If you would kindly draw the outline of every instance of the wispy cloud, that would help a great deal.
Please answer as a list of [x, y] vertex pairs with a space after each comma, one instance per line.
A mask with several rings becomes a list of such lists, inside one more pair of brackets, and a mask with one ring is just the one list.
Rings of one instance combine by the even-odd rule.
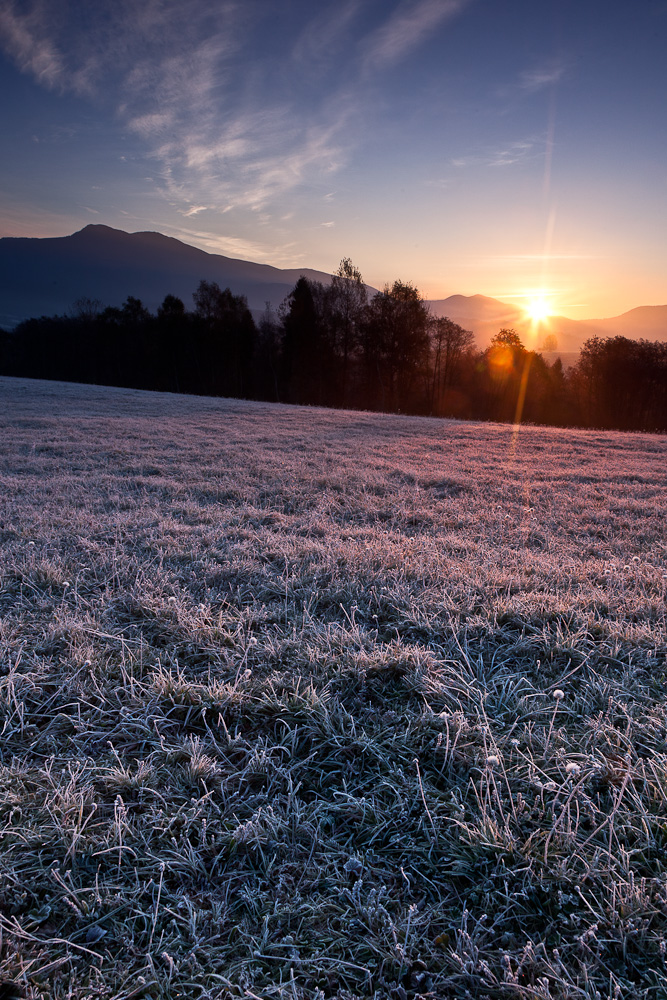
[[65, 71], [62, 57], [51, 39], [41, 31], [39, 20], [35, 11], [20, 14], [13, 3], [3, 2], [0, 6], [0, 44], [5, 53], [18, 65], [22, 72], [30, 73], [39, 82], [50, 89], [63, 86]]
[[258, 212], [305, 181], [311, 172], [321, 175], [333, 173], [342, 161], [342, 152], [335, 138], [343, 130], [345, 111], [324, 123], [310, 126], [291, 123], [288, 108], [284, 107], [265, 112], [237, 113], [220, 122], [206, 118], [190, 124], [182, 120], [171, 136], [155, 148], [153, 155], [161, 164], [162, 187], [166, 198], [176, 206], [187, 204], [191, 208], [206, 202], [206, 207], [219, 213], [241, 208]]
[[523, 161], [533, 152], [535, 145], [533, 141], [527, 140], [519, 140], [508, 144], [500, 148], [490, 155], [487, 161], [487, 165], [493, 167], [501, 167], [513, 165]]
[[404, 0], [384, 25], [376, 31], [367, 44], [364, 60], [365, 69], [369, 71], [386, 68], [398, 62], [412, 52], [442, 22], [460, 13], [470, 0], [411, 0]]
[[[6, 53], [41, 85], [94, 96], [97, 102], [115, 101], [117, 120], [146, 145], [146, 153], [161, 165], [158, 173], [163, 194], [180, 210], [193, 215], [207, 207], [221, 212], [238, 206], [256, 210], [303, 182], [309, 172], [331, 173], [342, 160], [335, 138], [344, 118], [341, 102], [328, 101], [326, 107], [313, 110], [309, 120], [297, 115], [279, 96], [263, 100], [260, 109], [252, 96], [245, 96], [235, 73], [239, 64], [233, 60], [242, 49], [250, 17], [236, 3], [224, 2], [213, 6], [205, 0], [187, 0], [177, 4], [148, 0], [135, 7], [127, 0], [102, 4], [105, 16], [92, 18], [84, 28], [60, 16], [55, 0], [27, 0], [20, 13], [12, 0], [0, 0], [0, 31]], [[318, 47], [342, 33], [358, 7], [358, 0], [350, 0], [327, 18], [316, 17], [305, 30], [301, 42], [301, 52], [316, 58]]]
[[205, 230], [196, 230], [185, 228], [165, 227], [166, 234], [191, 243], [195, 243], [209, 252], [229, 255], [243, 259], [269, 263], [275, 266], [282, 264], [293, 266], [293, 262], [297, 261], [304, 256], [295, 251], [295, 244], [291, 242], [280, 245], [273, 244], [269, 245], [239, 237], [223, 236], [217, 233]]
[[516, 165], [530, 158], [542, 156], [544, 147], [544, 137], [530, 137], [515, 140], [496, 147], [491, 147], [454, 158], [449, 161], [451, 166], [457, 170], [476, 167], [504, 167]]
[[327, 9], [313, 17], [305, 26], [299, 35], [292, 49], [291, 56], [294, 63], [320, 76], [336, 58], [338, 53], [338, 48], [344, 39], [347, 31], [360, 9], [360, 0], [348, 0], [343, 3], [334, 5], [333, 10]]
[[174, 123], [174, 116], [169, 112], [153, 112], [137, 116], [129, 120], [128, 124], [130, 129], [145, 138], [150, 138], [160, 134], [168, 130]]
[[520, 89], [529, 92], [535, 92], [558, 83], [563, 78], [566, 68], [564, 64], [558, 61], [553, 61], [542, 67], [537, 67], [523, 72], [520, 77], [519, 84]]
[[[42, 85], [84, 95], [115, 96], [125, 81], [135, 94], [149, 89], [153, 83], [163, 83], [162, 66], [172, 59], [181, 60], [183, 73], [187, 76], [188, 58], [202, 39], [220, 49], [234, 45], [236, 36], [232, 23], [236, 17], [236, 4], [221, 1], [214, 11], [202, 0], [186, 0], [178, 4], [149, 0], [136, 5], [128, 0], [97, 0], [94, 17], [82, 18], [77, 10], [62, 0], [0, 0], [0, 46], [22, 71], [30, 74]], [[172, 78], [173, 85], [178, 87], [179, 79], [176, 73]], [[196, 70], [196, 64], [190, 64], [190, 74]]]
[[547, 89], [553, 88], [567, 77], [570, 64], [567, 59], [559, 56], [546, 59], [522, 71], [513, 77], [511, 81], [506, 81], [495, 88], [494, 95], [502, 102], [507, 102], [507, 107], [502, 111], [504, 115], [516, 107], [517, 102], [523, 103], [526, 99]]
[[[371, 72], [390, 67], [413, 52], [439, 25], [458, 14], [473, 0], [401, 0], [383, 22], [353, 46], [350, 41], [353, 25], [361, 32], [364, 0], [343, 0], [325, 5], [307, 19], [277, 78], [277, 59], [253, 63], [251, 49], [255, 27], [264, 30], [267, 17], [262, 4], [199, 0], [96, 0], [95, 15], [84, 20], [75, 15], [75, 5], [53, 0], [0, 0], [0, 32], [4, 49], [19, 67], [45, 87], [88, 96], [98, 106], [106, 106], [128, 138], [122, 156], [124, 163], [143, 157], [151, 158], [157, 191], [182, 215], [190, 218], [206, 210], [224, 214], [239, 209], [283, 215], [292, 207], [281, 203], [290, 192], [335, 173], [347, 160], [363, 101], [359, 84]], [[337, 70], [330, 88], [313, 87], [305, 99], [291, 77], [281, 86], [285, 68], [313, 79], [347, 46], [345, 77]]]

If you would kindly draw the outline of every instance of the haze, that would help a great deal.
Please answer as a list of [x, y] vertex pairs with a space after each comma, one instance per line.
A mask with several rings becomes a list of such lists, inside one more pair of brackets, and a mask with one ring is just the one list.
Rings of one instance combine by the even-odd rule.
[[633, 7], [621, 2], [450, 0], [368, 0], [219, 3], [191, 2], [96, 3], [0, 0], [0, 86], [10, 98], [0, 107], [0, 236], [62, 236], [93, 221], [127, 230], [155, 229], [207, 250], [283, 267], [331, 270], [348, 254], [376, 288], [397, 277], [414, 282], [428, 299], [480, 293], [525, 306], [543, 299], [545, 309], [576, 319], [615, 315], [636, 306], [666, 302], [667, 158], [665, 111], [667, 3], [645, 0]]

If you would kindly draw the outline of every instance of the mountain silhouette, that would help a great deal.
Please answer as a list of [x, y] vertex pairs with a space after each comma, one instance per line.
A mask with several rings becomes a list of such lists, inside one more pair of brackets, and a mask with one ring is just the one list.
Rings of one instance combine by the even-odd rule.
[[182, 299], [188, 309], [192, 308], [192, 295], [202, 278], [247, 297], [250, 308], [256, 312], [263, 311], [268, 300], [275, 309], [290, 292], [301, 274], [311, 279], [329, 283], [332, 276], [313, 269], [283, 269], [209, 253], [157, 232], [140, 232], [131, 234], [102, 225], [89, 225], [70, 236], [51, 238], [0, 238], [0, 326], [12, 327], [25, 318], [66, 313], [79, 298], [98, 300], [104, 305], [120, 306], [129, 295], [139, 298], [153, 312], [169, 293]]
[[[332, 275], [308, 268], [285, 269], [209, 253], [157, 232], [129, 233], [103, 225], [89, 225], [69, 236], [52, 238], [0, 238], [0, 327], [11, 328], [25, 318], [67, 313], [79, 298], [98, 300], [104, 305], [120, 306], [129, 295], [138, 298], [154, 312], [168, 293], [180, 297], [188, 309], [192, 308], [192, 294], [202, 279], [230, 288], [233, 293], [245, 295], [251, 309], [258, 317], [269, 301], [275, 310], [291, 291], [300, 275], [329, 284]], [[473, 332], [478, 346], [484, 347], [502, 327], [514, 328], [528, 348], [540, 350], [549, 334], [555, 335], [559, 353], [578, 352], [586, 338], [622, 335], [629, 338], [667, 341], [667, 305], [643, 306], [612, 318], [580, 321], [554, 316], [536, 325], [516, 306], [482, 295], [454, 295], [428, 303], [434, 316], [446, 316]]]
[[548, 335], [555, 336], [558, 347], [557, 352], [546, 352], [564, 354], [578, 352], [585, 341], [595, 336], [603, 338], [620, 335], [628, 338], [667, 341], [667, 305], [638, 307], [618, 316], [605, 319], [575, 320], [555, 315], [537, 323], [533, 322], [522, 309], [499, 300], [481, 295], [466, 296], [453, 295], [445, 299], [430, 301], [431, 310], [435, 316], [447, 316], [465, 328], [473, 331], [478, 345], [484, 348], [501, 328], [513, 328], [528, 348], [540, 350]]

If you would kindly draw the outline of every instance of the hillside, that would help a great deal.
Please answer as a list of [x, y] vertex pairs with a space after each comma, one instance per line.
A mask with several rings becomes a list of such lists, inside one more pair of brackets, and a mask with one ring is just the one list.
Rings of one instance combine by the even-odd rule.
[[641, 306], [633, 309], [619, 316], [608, 319], [588, 321], [589, 325], [606, 331], [608, 335], [619, 335], [628, 337], [667, 341], [667, 306]]
[[467, 423], [0, 378], [0, 725], [1, 982], [19, 984], [26, 998], [133, 1000], [144, 997], [409, 1000], [452, 997], [562, 1000], [664, 996], [667, 925], [666, 586], [667, 437]]
[[121, 305], [129, 294], [140, 299], [154, 312], [168, 293], [181, 297], [187, 308], [192, 308], [192, 295], [200, 280], [216, 281], [221, 287], [231, 287], [234, 293], [246, 295], [251, 309], [262, 312], [268, 300], [275, 309], [293, 287], [301, 274], [318, 281], [329, 282], [332, 276], [309, 269], [282, 269], [208, 253], [156, 232], [128, 233], [100, 225], [90, 225], [73, 235], [59, 238], [34, 239], [0, 238], [0, 325], [12, 326], [22, 319], [32, 316], [60, 314], [69, 310], [77, 299], [84, 297], [101, 301], [105, 305]]

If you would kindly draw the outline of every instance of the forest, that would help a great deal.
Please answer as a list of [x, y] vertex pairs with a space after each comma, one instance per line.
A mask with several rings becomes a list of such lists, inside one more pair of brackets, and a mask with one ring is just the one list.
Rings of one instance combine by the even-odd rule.
[[203, 279], [193, 294], [193, 310], [189, 312], [181, 299], [168, 294], [154, 315], [131, 295], [120, 309], [82, 298], [67, 315], [26, 319], [12, 331], [0, 331], [0, 374], [174, 392], [422, 415], [624, 430], [667, 431], [667, 343], [616, 337], [586, 340], [576, 365], [566, 372], [559, 358], [550, 364], [541, 354], [527, 349], [512, 329], [500, 329], [486, 349], [477, 349], [473, 334], [447, 318], [434, 318], [416, 287], [399, 280], [370, 296], [357, 268], [346, 257], [328, 286], [302, 276], [276, 312], [268, 306], [257, 323], [244, 298]]

